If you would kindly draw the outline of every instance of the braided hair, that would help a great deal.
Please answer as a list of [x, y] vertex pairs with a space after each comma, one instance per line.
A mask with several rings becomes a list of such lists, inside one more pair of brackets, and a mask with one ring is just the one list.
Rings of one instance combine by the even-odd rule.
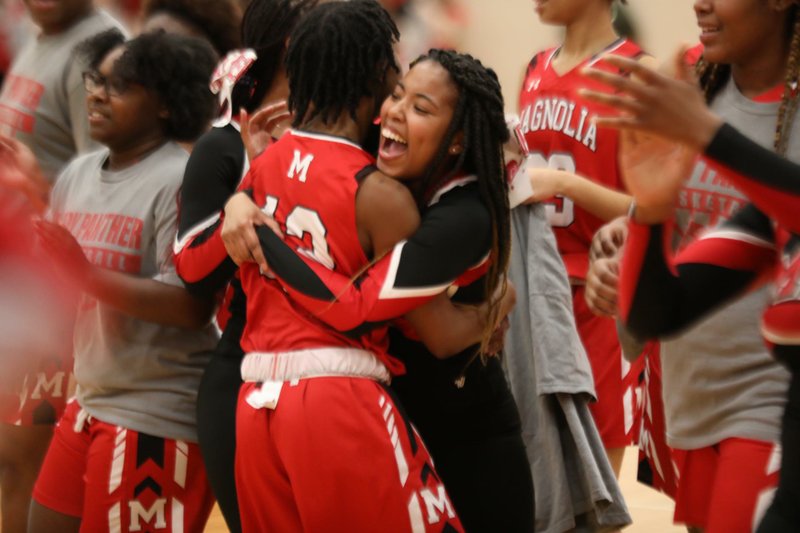
[[[786, 154], [789, 136], [798, 106], [798, 81], [800, 77], [800, 7], [796, 5], [791, 8], [788, 19], [791, 26], [790, 33], [790, 49], [784, 79], [784, 90], [779, 110], [774, 139], [774, 149], [776, 153], [782, 156]], [[696, 72], [707, 101], [709, 104], [729, 80], [731, 75], [731, 66], [727, 64], [716, 64], [707, 62], [702, 56], [696, 66]]]
[[[497, 288], [504, 294], [507, 286], [504, 274], [509, 262], [511, 242], [510, 213], [507, 178], [502, 145], [509, 139], [504, 112], [504, 103], [500, 84], [495, 72], [470, 55], [447, 50], [432, 49], [425, 55], [421, 56], [411, 64], [411, 68], [422, 61], [435, 61], [447, 71], [459, 94], [451, 122], [428, 170], [421, 180], [417, 201], [421, 210], [440, 187], [459, 171], [476, 175], [480, 193], [489, 211], [492, 222], [492, 234], [491, 263], [486, 278], [486, 295], [489, 300]], [[458, 133], [463, 133], [463, 148], [454, 163], [447, 151]], [[497, 305], [492, 304], [489, 323], [484, 334], [483, 348], [490, 337], [499, 310]]]
[[298, 127], [318, 117], [325, 123], [335, 120], [346, 110], [355, 121], [357, 108], [363, 97], [376, 96], [376, 108], [384, 96], [377, 93], [385, 81], [389, 69], [399, 70], [396, 61], [393, 46], [399, 37], [399, 31], [389, 15], [375, 0], [352, 0], [345, 2], [334, 2], [322, 4], [311, 10], [292, 32], [286, 58], [286, 66], [290, 90], [289, 107], [295, 114], [293, 127]]
[[244, 47], [253, 49], [257, 55], [257, 59], [247, 72], [237, 83], [232, 93], [232, 108], [238, 111], [242, 106], [249, 112], [253, 112], [260, 106], [265, 95], [269, 90], [284, 61], [286, 53], [286, 43], [291, 32], [302, 17], [317, 4], [319, 0], [252, 0], [244, 13], [241, 29], [241, 42]]

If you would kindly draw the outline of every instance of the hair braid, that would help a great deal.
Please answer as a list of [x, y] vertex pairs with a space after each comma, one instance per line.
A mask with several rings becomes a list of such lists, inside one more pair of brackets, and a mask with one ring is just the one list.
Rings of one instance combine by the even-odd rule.
[[[458, 89], [459, 95], [450, 125], [428, 171], [422, 180], [421, 191], [417, 199], [421, 209], [439, 188], [457, 172], [463, 171], [475, 174], [481, 196], [485, 203], [492, 221], [492, 233], [491, 262], [486, 278], [485, 288], [487, 299], [491, 299], [496, 289], [500, 286], [501, 294], [505, 292], [507, 284], [505, 274], [509, 262], [511, 241], [510, 213], [503, 145], [510, 136], [505, 122], [504, 105], [500, 84], [494, 71], [483, 66], [481, 62], [469, 55], [447, 50], [433, 49], [412, 63], [412, 67], [421, 61], [435, 61], [448, 71], [451, 79]], [[448, 150], [457, 132], [463, 132], [463, 149], [454, 163], [448, 159]], [[484, 333], [483, 349], [490, 338], [500, 307], [492, 303], [490, 310], [490, 320]], [[447, 164], [453, 164], [452, 168], [447, 172]]]
[[775, 150], [779, 155], [785, 155], [788, 147], [788, 142], [798, 105], [798, 78], [800, 74], [800, 9], [796, 5], [793, 9], [793, 17], [790, 18], [792, 30], [789, 55], [787, 63], [784, 88], [781, 104], [779, 110], [774, 142]]
[[291, 32], [303, 16], [317, 4], [318, 0], [252, 0], [248, 6], [242, 19], [241, 32], [242, 45], [246, 48], [251, 48], [257, 53], [257, 59], [247, 72], [237, 83], [233, 92], [233, 109], [237, 111], [243, 106], [248, 112], [253, 112], [261, 105], [265, 95], [269, 90], [285, 58], [286, 42]]
[[286, 64], [290, 88], [289, 106], [296, 114], [293, 126], [297, 127], [317, 117], [326, 123], [337, 118], [344, 110], [355, 119], [358, 106], [362, 98], [369, 96], [383, 97], [378, 92], [389, 69], [399, 70], [395, 58], [393, 45], [399, 37], [398, 29], [386, 11], [374, 0], [351, 0], [346, 2], [333, 2], [320, 5], [310, 11], [292, 33], [286, 59]]

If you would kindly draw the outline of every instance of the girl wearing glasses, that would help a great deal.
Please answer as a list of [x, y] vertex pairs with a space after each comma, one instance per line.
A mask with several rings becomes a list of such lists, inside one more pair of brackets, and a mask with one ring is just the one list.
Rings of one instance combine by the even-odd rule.
[[196, 139], [210, 119], [214, 103], [206, 85], [216, 58], [209, 46], [195, 39], [160, 33], [146, 34], [126, 43], [119, 32], [109, 31], [83, 44], [91, 69], [84, 74], [90, 133], [105, 148], [75, 159], [61, 174], [51, 197], [51, 219], [59, 223], [41, 223], [38, 229], [44, 249], [85, 292], [78, 310], [74, 338], [77, 393], [58, 426], [35, 487], [29, 531], [171, 530], [202, 530], [213, 501], [196, 442], [195, 400], [200, 377], [207, 358], [196, 353], [213, 348], [215, 338], [210, 326], [212, 303], [190, 296], [175, 273], [171, 249], [176, 230], [177, 196], [188, 154], [176, 143]]

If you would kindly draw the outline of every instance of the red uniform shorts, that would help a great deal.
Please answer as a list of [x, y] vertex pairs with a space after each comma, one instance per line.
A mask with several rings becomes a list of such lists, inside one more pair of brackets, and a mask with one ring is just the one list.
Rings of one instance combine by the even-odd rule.
[[[274, 384], [244, 383], [240, 392], [237, 419], [236, 483], [244, 532], [292, 533], [302, 531], [349, 532], [454, 532], [463, 530], [445, 489], [420, 438], [382, 385], [372, 379], [345, 377], [318, 377]], [[264, 407], [276, 397], [275, 388], [279, 389], [277, 403]]]
[[614, 319], [607, 317], [598, 317], [590, 311], [585, 301], [583, 286], [573, 286], [573, 307], [578, 333], [587, 353], [592, 370], [598, 400], [589, 406], [605, 448], [617, 448], [627, 446], [635, 442], [640, 424], [640, 411], [638, 407], [639, 389], [639, 379], [644, 367], [644, 361], [641, 357], [632, 364], [624, 360], [619, 343]]
[[54, 425], [63, 414], [71, 391], [73, 360], [70, 346], [64, 357], [55, 357], [42, 359], [36, 370], [26, 374], [16, 391], [4, 391], [0, 396], [0, 422], [9, 424], [25, 426], [38, 425]]
[[666, 428], [662, 389], [662, 385], [660, 357], [660, 345], [654, 341], [646, 344], [644, 352], [641, 356], [645, 363], [644, 384], [642, 389], [641, 427], [639, 435], [639, 451], [638, 480], [666, 494], [674, 500], [677, 492], [678, 475], [672, 452], [666, 441]]
[[34, 489], [33, 498], [40, 504], [59, 513], [82, 518], [81, 532], [127, 532], [131, 531], [202, 532], [213, 505], [213, 497], [197, 445], [183, 441], [159, 438], [87, 417], [76, 401], [71, 401], [58, 425]]
[[680, 477], [675, 506], [675, 522], [705, 529], [705, 533], [749, 533], [755, 530], [758, 523], [772, 500], [778, 483], [780, 459], [780, 445], [768, 442], [737, 438], [730, 438], [710, 447], [692, 450], [673, 450]]

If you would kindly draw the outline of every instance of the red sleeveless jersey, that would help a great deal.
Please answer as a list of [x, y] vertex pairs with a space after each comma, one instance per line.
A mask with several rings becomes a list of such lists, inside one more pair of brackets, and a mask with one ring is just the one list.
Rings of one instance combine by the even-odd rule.
[[[552, 62], [558, 51], [557, 47], [538, 53], [530, 62], [520, 94], [519, 102], [521, 129], [536, 164], [575, 173], [613, 189], [622, 190], [617, 158], [618, 148], [618, 132], [611, 129], [599, 129], [592, 123], [592, 116], [614, 114], [610, 107], [587, 101], [578, 94], [578, 89], [585, 88], [607, 92], [609, 88], [582, 75], [581, 70], [586, 66], [618, 72], [616, 68], [604, 63], [598, 55], [588, 59], [560, 76], [552, 67]], [[569, 274], [571, 278], [585, 279], [588, 267], [588, 251], [592, 237], [603, 221], [577, 206], [568, 198], [557, 196], [547, 202], [548, 216]], [[602, 52], [633, 58], [639, 58], [643, 53], [637, 44], [622, 38]]]
[[[251, 186], [255, 203], [278, 222], [284, 232], [286, 242], [298, 253], [342, 275], [352, 278], [369, 262], [358, 239], [355, 204], [359, 173], [368, 173], [375, 160], [360, 147], [342, 138], [296, 131], [290, 131], [253, 161], [246, 183]], [[242, 286], [247, 296], [247, 321], [242, 339], [244, 352], [282, 352], [319, 347], [354, 347], [370, 350], [385, 363], [392, 373], [402, 371], [402, 364], [386, 355], [387, 339], [385, 328], [378, 328], [360, 338], [351, 338], [322, 323], [293, 302], [277, 281], [261, 274], [256, 263], [246, 263], [240, 269]]]

